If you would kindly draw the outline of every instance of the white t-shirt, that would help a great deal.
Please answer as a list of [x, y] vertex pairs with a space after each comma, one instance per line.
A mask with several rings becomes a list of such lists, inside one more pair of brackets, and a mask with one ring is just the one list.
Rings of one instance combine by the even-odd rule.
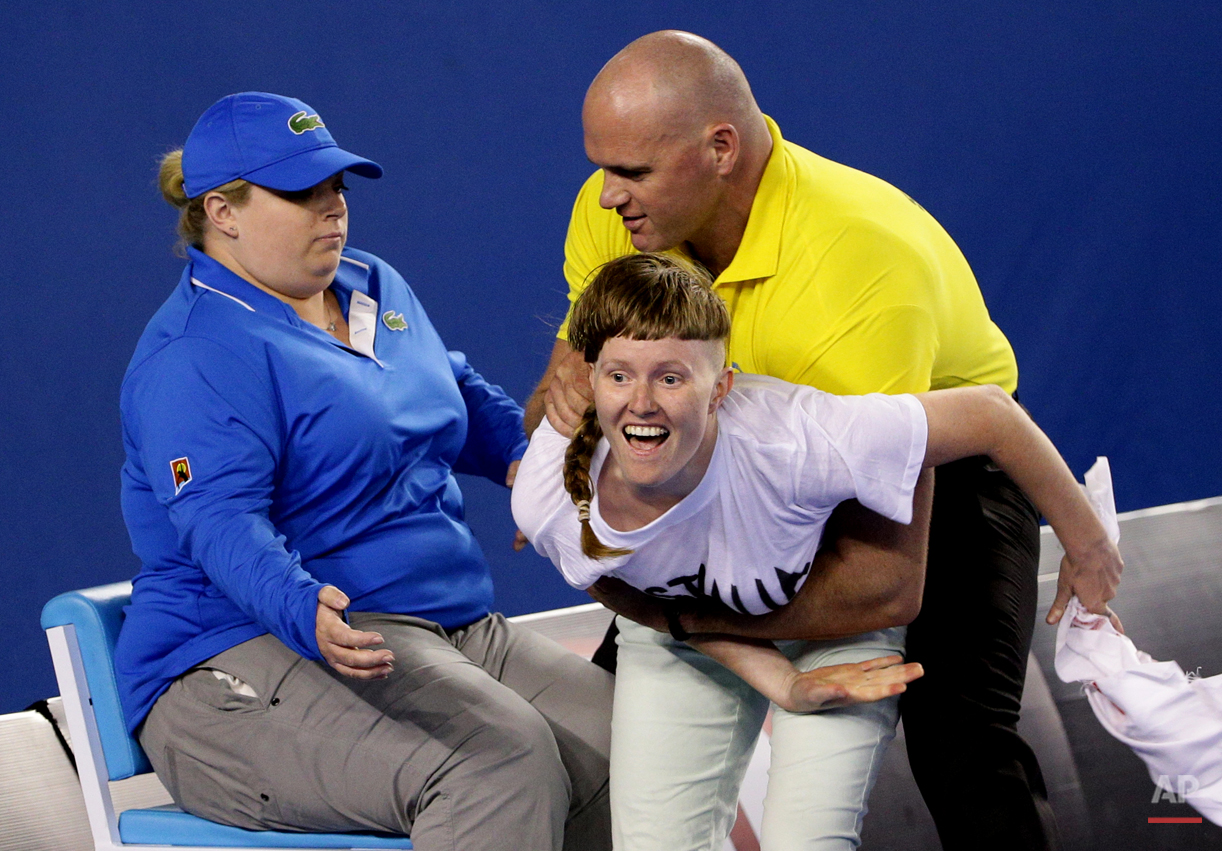
[[[718, 439], [707, 471], [695, 490], [653, 522], [631, 532], [616, 531], [602, 520], [596, 488], [591, 507], [591, 526], [607, 546], [634, 550], [631, 555], [594, 561], [581, 552], [578, 512], [563, 484], [562, 465], [569, 442], [544, 421], [535, 432], [517, 474], [512, 497], [513, 518], [537, 551], [552, 561], [571, 585], [582, 590], [607, 574], [658, 597], [713, 597], [737, 611], [761, 615], [790, 601], [807, 577], [827, 519], [837, 504], [851, 498], [901, 524], [912, 522], [912, 494], [926, 454], [927, 423], [922, 404], [912, 395], [837, 396], [763, 376], [739, 374], [718, 413]], [[604, 436], [591, 461], [590, 479], [595, 483], [610, 447]]]

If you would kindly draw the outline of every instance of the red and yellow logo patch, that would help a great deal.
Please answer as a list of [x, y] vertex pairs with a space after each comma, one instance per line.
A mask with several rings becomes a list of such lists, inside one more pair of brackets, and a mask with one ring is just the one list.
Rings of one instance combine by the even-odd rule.
[[176, 496], [186, 484], [191, 480], [192, 476], [189, 461], [187, 457], [182, 457], [172, 460], [170, 464], [173, 474], [175, 489]]

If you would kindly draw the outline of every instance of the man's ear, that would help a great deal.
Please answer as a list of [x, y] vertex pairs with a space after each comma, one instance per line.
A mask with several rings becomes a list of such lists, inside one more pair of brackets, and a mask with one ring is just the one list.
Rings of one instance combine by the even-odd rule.
[[235, 214], [235, 207], [220, 192], [210, 192], [205, 195], [203, 203], [205, 213], [209, 221], [218, 232], [226, 236], [236, 238], [238, 234], [238, 227]]
[[728, 123], [720, 123], [709, 128], [709, 143], [713, 153], [715, 168], [718, 176], [727, 176], [733, 172], [741, 151], [741, 138], [735, 126]]

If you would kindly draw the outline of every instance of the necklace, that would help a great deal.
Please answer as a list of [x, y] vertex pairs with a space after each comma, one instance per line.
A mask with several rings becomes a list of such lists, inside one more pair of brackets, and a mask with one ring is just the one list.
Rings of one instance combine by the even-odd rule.
[[328, 323], [326, 330], [330, 333], [335, 333], [337, 330], [337, 320], [332, 317], [330, 304], [324, 292], [324, 305], [327, 315]]

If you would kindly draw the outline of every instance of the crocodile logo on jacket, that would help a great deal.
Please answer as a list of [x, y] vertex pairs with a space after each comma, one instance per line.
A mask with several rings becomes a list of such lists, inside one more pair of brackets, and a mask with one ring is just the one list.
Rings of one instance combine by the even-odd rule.
[[392, 310], [387, 310], [382, 316], [382, 320], [386, 327], [393, 331], [402, 331], [407, 329], [408, 325], [402, 313], [397, 313]]

